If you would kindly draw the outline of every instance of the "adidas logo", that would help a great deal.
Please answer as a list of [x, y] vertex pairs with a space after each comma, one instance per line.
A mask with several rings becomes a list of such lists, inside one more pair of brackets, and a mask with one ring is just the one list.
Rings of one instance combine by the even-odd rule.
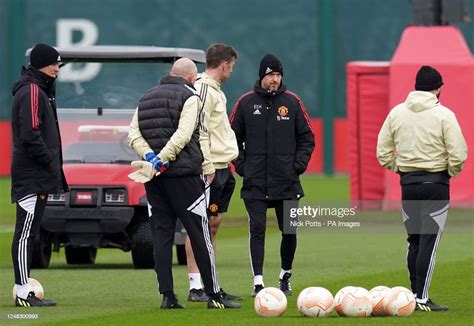
[[260, 115], [261, 113], [258, 108], [252, 113], [255, 115]]
[[215, 307], [219, 309], [225, 309], [225, 307], [222, 303], [218, 302], [217, 302], [214, 300], [212, 300], [212, 302], [214, 306]]
[[265, 73], [266, 74], [268, 74], [272, 72], [273, 70], [271, 68], [267, 67]]
[[31, 304], [27, 301], [18, 297], [16, 299], [16, 306], [31, 307]]
[[431, 311], [431, 308], [428, 306], [424, 304], [417, 303], [418, 308], [423, 311]]

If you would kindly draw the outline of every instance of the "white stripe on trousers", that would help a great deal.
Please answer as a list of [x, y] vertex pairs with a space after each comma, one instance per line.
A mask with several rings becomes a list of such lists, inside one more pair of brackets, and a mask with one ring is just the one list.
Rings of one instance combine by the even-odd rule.
[[210, 188], [204, 176], [201, 176], [206, 184], [205, 191], [195, 202], [190, 205], [187, 209], [197, 215], [201, 216], [201, 221], [205, 243], [208, 250], [210, 260], [211, 268], [211, 275], [214, 287], [214, 293], [219, 293], [220, 289], [218, 282], [216, 273], [214, 252], [210, 234], [209, 231], [209, 223], [207, 215], [207, 208], [209, 201]]
[[435, 242], [431, 256], [430, 262], [425, 280], [425, 283], [423, 289], [422, 297], [421, 299], [423, 300], [428, 298], [428, 293], [434, 268], [436, 255], [436, 251], [439, 243], [442, 232], [442, 230], [438, 231], [437, 237]]
[[20, 279], [22, 283], [21, 285], [28, 283], [28, 270], [27, 266], [28, 258], [28, 238], [30, 234], [31, 228], [34, 218], [34, 213], [36, 205], [37, 199], [37, 195], [33, 196], [29, 195], [18, 201], [18, 205], [27, 212], [27, 213], [23, 227], [18, 246], [18, 264], [20, 276]]
[[28, 233], [27, 229], [29, 229], [30, 220], [32, 220], [32, 215], [29, 213], [27, 213], [18, 245], [18, 255], [17, 257], [20, 276], [21, 285], [28, 283], [27, 266], [27, 250], [24, 249], [27, 248], [27, 241]]
[[214, 288], [214, 293], [218, 293], [220, 290], [217, 278], [215, 266], [215, 256], [211, 239], [209, 231], [209, 224], [207, 216], [202, 216], [202, 226], [203, 228], [206, 245], [208, 249], [209, 256], [211, 264], [211, 271]]

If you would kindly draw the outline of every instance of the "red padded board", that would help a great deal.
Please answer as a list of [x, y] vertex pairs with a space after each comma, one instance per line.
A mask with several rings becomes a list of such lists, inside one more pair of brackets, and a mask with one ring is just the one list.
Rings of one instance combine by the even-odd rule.
[[388, 112], [389, 62], [349, 62], [347, 66], [347, 103], [348, 125], [348, 142], [349, 158], [348, 165], [350, 177], [350, 191], [352, 200], [382, 200], [384, 195], [383, 170], [376, 158], [376, 146], [378, 133]]
[[11, 163], [11, 125], [10, 121], [0, 121], [0, 158], [1, 156], [0, 165], [0, 176], [6, 176], [10, 175]]

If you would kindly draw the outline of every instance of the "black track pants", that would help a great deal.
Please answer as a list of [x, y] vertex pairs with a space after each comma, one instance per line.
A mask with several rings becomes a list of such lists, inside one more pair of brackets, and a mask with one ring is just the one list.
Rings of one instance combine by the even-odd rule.
[[172, 262], [172, 248], [174, 241], [175, 229], [177, 217], [179, 217], [189, 236], [194, 255], [202, 277], [206, 293], [211, 294], [219, 292], [219, 287], [216, 272], [213, 247], [211, 241], [209, 224], [207, 214], [207, 205], [203, 181], [200, 176], [190, 176], [188, 177], [157, 177], [145, 184], [149, 204], [151, 208], [151, 218], [155, 265], [159, 286], [160, 293], [173, 291]]
[[427, 299], [435, 264], [436, 253], [447, 218], [449, 206], [449, 185], [433, 183], [421, 183], [402, 186], [402, 212], [405, 225], [408, 235], [408, 243], [407, 264], [409, 272], [412, 291], [416, 294], [418, 299]]
[[244, 202], [249, 216], [250, 242], [250, 252], [253, 275], [263, 275], [264, 253], [265, 242], [266, 220], [267, 209], [274, 206], [280, 231], [282, 231], [282, 237], [280, 245], [281, 268], [285, 270], [291, 270], [297, 246], [297, 239], [296, 234], [283, 234], [283, 200], [273, 201], [262, 200], [244, 199]]

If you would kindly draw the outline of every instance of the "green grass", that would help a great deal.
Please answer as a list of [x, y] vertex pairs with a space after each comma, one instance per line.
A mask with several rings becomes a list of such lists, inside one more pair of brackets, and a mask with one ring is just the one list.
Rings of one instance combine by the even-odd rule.
[[11, 203], [11, 196], [10, 192], [11, 188], [11, 179], [8, 177], [0, 177], [0, 230], [4, 230], [5, 228], [10, 227], [14, 225], [15, 219], [15, 205]]
[[[96, 265], [80, 268], [67, 266], [62, 253], [54, 254], [50, 270], [32, 270], [32, 276], [41, 280], [45, 287], [47, 296], [58, 300], [60, 306], [50, 309], [34, 309], [28, 310], [12, 307], [10, 294], [13, 279], [8, 250], [12, 234], [0, 234], [2, 253], [0, 257], [0, 277], [3, 281], [0, 286], [0, 324], [8, 313], [39, 313], [39, 323], [76, 324], [147, 324], [159, 321], [164, 324], [214, 324], [226, 322], [233, 324], [275, 323], [284, 324], [314, 323], [314, 321], [300, 316], [295, 306], [296, 294], [305, 287], [313, 285], [327, 287], [333, 294], [345, 285], [356, 285], [368, 288], [378, 285], [397, 286], [409, 286], [404, 266], [405, 252], [404, 235], [302, 233], [299, 238], [299, 245], [294, 267], [294, 276], [292, 280], [295, 295], [290, 296], [288, 310], [283, 317], [269, 320], [258, 317], [253, 311], [252, 300], [249, 296], [251, 281], [247, 252], [247, 230], [243, 227], [234, 227], [221, 230], [218, 245], [218, 271], [221, 284], [230, 292], [245, 296], [242, 309], [233, 311], [207, 311], [204, 304], [193, 303], [184, 311], [159, 311], [161, 297], [157, 294], [155, 273], [151, 270], [132, 270], [130, 262], [130, 255], [116, 250], [103, 249], [99, 251]], [[473, 319], [472, 290], [472, 272], [474, 265], [472, 250], [472, 233], [451, 234], [447, 231], [441, 243], [431, 291], [435, 300], [450, 306], [450, 311], [445, 313], [417, 313], [407, 318], [369, 318], [363, 320], [337, 317], [334, 313], [330, 318], [316, 321], [322, 324], [347, 324], [361, 323], [374, 325], [385, 324], [417, 324], [450, 325], [456, 322], [460, 325], [472, 324]], [[267, 233], [265, 276], [266, 286], [276, 286], [279, 269], [278, 252], [279, 234], [272, 226]], [[180, 298], [185, 298], [187, 290], [187, 272], [184, 266], [174, 266], [175, 289]]]
[[[61, 325], [160, 324], [167, 325], [278, 324], [367, 325], [472, 325], [474, 321], [474, 308], [472, 299], [474, 262], [472, 224], [466, 212], [453, 210], [450, 214], [451, 221], [461, 221], [454, 227], [448, 228], [441, 241], [437, 256], [435, 271], [430, 292], [435, 301], [450, 306], [450, 311], [439, 313], [416, 313], [406, 318], [389, 317], [360, 319], [339, 317], [333, 313], [330, 318], [316, 320], [302, 317], [296, 309], [297, 292], [308, 286], [323, 286], [334, 294], [341, 288], [348, 285], [355, 285], [369, 288], [380, 285], [409, 287], [405, 261], [406, 250], [405, 235], [402, 228], [394, 229], [390, 232], [374, 232], [361, 230], [352, 232], [326, 232], [318, 230], [308, 230], [299, 234], [297, 252], [294, 264], [292, 282], [294, 294], [289, 299], [287, 312], [280, 318], [265, 319], [257, 316], [253, 309], [253, 300], [249, 295], [252, 283], [248, 252], [248, 232], [245, 224], [232, 222], [232, 218], [239, 219], [239, 212], [234, 206], [218, 235], [217, 266], [220, 283], [227, 291], [244, 296], [242, 309], [223, 311], [207, 310], [204, 303], [189, 303], [184, 311], [163, 311], [159, 309], [161, 298], [157, 290], [156, 276], [153, 270], [134, 270], [131, 266], [131, 254], [112, 249], [99, 249], [96, 265], [80, 267], [66, 265], [63, 251], [53, 254], [50, 268], [46, 270], [33, 270], [31, 276], [40, 280], [45, 288], [46, 296], [59, 302], [58, 307], [45, 309], [37, 308], [32, 309], [16, 308], [12, 306], [11, 291], [13, 283], [13, 274], [10, 255], [11, 232], [0, 232], [0, 324], [31, 324], [31, 320], [7, 320], [7, 314], [20, 313], [36, 313], [39, 317], [35, 324]], [[347, 194], [347, 178], [334, 178], [310, 177], [304, 179], [308, 199], [345, 199], [341, 198], [328, 198], [329, 191], [336, 197]], [[267, 230], [265, 265], [264, 269], [266, 286], [277, 286], [279, 269], [279, 233], [273, 222]], [[175, 291], [184, 302], [188, 288], [186, 267], [174, 265]], [[240, 199], [235, 195], [233, 204]]]

